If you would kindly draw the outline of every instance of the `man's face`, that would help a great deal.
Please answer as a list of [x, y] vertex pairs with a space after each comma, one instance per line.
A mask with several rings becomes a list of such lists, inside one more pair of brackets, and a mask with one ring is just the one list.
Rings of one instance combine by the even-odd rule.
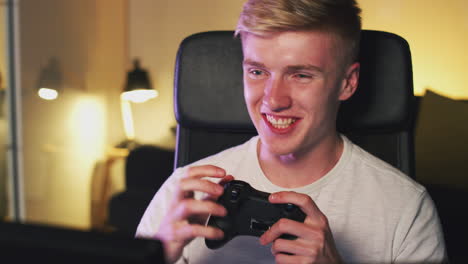
[[244, 59], [243, 63], [244, 79], [244, 94], [250, 116], [260, 136], [262, 147], [273, 155], [300, 155], [308, 153], [312, 150], [336, 135], [336, 115], [340, 100], [346, 100], [351, 96], [357, 85], [359, 67], [357, 63], [345, 69], [339, 63], [336, 55], [337, 45], [336, 40], [331, 35], [319, 32], [281, 32], [266, 37], [262, 37], [247, 33], [243, 37], [243, 45]]

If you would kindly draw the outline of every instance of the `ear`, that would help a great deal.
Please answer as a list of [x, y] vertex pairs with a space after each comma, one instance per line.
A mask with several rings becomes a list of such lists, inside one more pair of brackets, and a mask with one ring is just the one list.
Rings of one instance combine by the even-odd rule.
[[350, 65], [346, 71], [345, 76], [345, 77], [342, 82], [342, 86], [340, 90], [340, 93], [338, 98], [340, 101], [344, 101], [348, 99], [353, 95], [357, 88], [359, 80], [360, 66], [361, 65], [357, 62], [356, 62], [351, 65]]

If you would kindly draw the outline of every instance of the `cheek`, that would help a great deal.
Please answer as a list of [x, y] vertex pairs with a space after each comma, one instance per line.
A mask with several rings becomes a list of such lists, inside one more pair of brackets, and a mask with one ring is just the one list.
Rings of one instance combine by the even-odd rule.
[[318, 87], [314, 86], [311, 86], [304, 89], [296, 89], [293, 96], [296, 107], [301, 109], [304, 111], [314, 115], [323, 115], [328, 112], [331, 105], [335, 104], [336, 99], [330, 92], [332, 91], [326, 91], [322, 86]]
[[263, 96], [263, 92], [262, 85], [257, 82], [249, 80], [244, 80], [244, 95], [246, 103], [249, 108], [254, 106], [257, 102], [261, 100]]

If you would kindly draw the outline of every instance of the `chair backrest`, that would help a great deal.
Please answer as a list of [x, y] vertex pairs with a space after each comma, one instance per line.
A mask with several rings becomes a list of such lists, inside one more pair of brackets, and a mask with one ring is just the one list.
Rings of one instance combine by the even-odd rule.
[[[246, 110], [243, 94], [242, 63], [242, 52], [240, 40], [233, 37], [233, 31], [213, 31], [195, 34], [186, 38], [181, 44], [177, 56], [175, 74], [175, 111], [178, 127], [175, 167], [180, 167], [245, 141], [257, 133]], [[364, 30], [361, 39], [361, 50], [360, 54], [361, 70], [359, 86], [352, 98], [342, 104], [338, 116], [337, 124], [339, 131], [345, 134], [355, 143], [413, 177], [414, 173], [413, 121], [412, 106], [414, 101], [411, 56], [408, 43], [402, 38], [392, 33]]]

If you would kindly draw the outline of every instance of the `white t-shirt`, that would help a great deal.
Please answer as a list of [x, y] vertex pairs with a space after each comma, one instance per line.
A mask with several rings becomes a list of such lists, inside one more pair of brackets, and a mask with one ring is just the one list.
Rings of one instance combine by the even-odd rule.
[[[281, 188], [270, 182], [260, 168], [257, 153], [258, 136], [240, 145], [194, 163], [189, 166], [209, 164], [219, 166], [238, 180], [246, 181], [255, 189], [269, 193], [285, 190], [308, 194], [327, 217], [338, 251], [346, 263], [435, 263], [442, 262], [446, 256], [444, 239], [437, 213], [432, 200], [423, 187], [396, 169], [365, 151], [342, 135], [344, 146], [343, 153], [335, 167], [316, 182], [300, 188], [290, 189]], [[178, 263], [215, 263], [275, 263], [274, 258], [270, 251], [270, 246], [261, 246], [256, 236], [237, 236], [218, 250], [207, 249], [203, 238], [196, 238], [184, 248], [183, 256]], [[176, 181], [183, 175], [188, 166], [176, 170], [156, 194], [143, 216], [136, 233], [137, 237], [151, 238], [156, 233], [168, 207]]]

